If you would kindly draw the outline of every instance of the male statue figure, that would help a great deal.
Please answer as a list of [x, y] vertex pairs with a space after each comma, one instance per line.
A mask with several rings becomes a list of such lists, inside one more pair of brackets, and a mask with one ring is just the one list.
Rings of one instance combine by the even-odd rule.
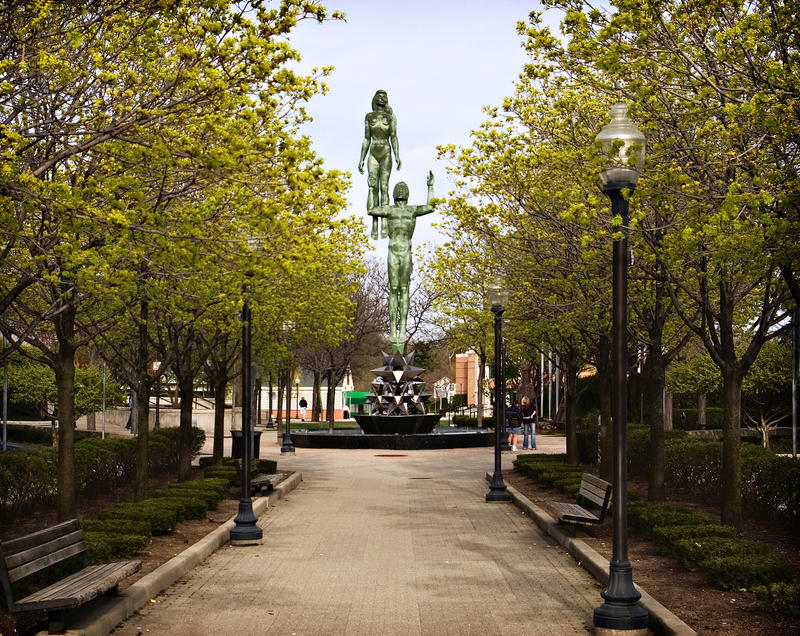
[[[372, 111], [365, 116], [365, 129], [358, 169], [360, 173], [364, 174], [364, 163], [369, 152], [369, 157], [367, 161], [368, 175], [368, 191], [367, 208], [368, 212], [376, 206], [389, 205], [389, 183], [392, 167], [392, 151], [396, 160], [398, 171], [401, 165], [397, 135], [397, 119], [388, 103], [387, 91], [378, 90], [372, 100]], [[378, 219], [373, 219], [371, 234], [373, 240], [378, 240]], [[381, 239], [387, 236], [385, 221], [381, 233]]]
[[394, 189], [394, 205], [382, 205], [372, 208], [368, 213], [374, 217], [381, 217], [387, 219], [384, 223], [388, 225], [389, 247], [387, 263], [390, 289], [389, 298], [390, 340], [392, 344], [392, 353], [403, 354], [406, 337], [407, 317], [409, 306], [409, 288], [412, 269], [411, 241], [415, 228], [417, 217], [434, 212], [432, 207], [434, 175], [430, 170], [427, 180], [428, 194], [427, 205], [408, 206], [409, 188], [404, 182], [397, 183]]

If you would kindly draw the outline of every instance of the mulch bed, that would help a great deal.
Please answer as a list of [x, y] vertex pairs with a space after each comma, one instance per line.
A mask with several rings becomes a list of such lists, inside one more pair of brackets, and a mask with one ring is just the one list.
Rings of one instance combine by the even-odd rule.
[[[755, 595], [749, 592], [726, 592], [715, 588], [706, 575], [683, 568], [672, 559], [658, 554], [652, 542], [640, 538], [629, 532], [628, 555], [633, 568], [634, 582], [703, 636], [742, 636], [790, 634], [800, 634], [800, 619], [786, 617], [757, 608]], [[768, 544], [772, 553], [785, 556], [800, 573], [800, 549], [796, 532], [789, 525], [748, 518], [741, 536], [746, 539], [760, 540]], [[568, 501], [564, 493], [541, 485], [530, 478], [513, 470], [504, 475], [506, 482], [540, 507], [548, 500]], [[612, 549], [612, 522], [608, 515], [603, 524], [581, 533], [581, 538], [604, 557], [610, 558]], [[718, 509], [706, 503], [684, 498], [672, 498], [668, 502], [685, 505], [713, 520], [718, 520]], [[647, 485], [640, 482], [630, 482], [631, 489], [646, 494]], [[603, 600], [598, 598], [598, 606]]]
[[[178, 524], [173, 535], [153, 536], [150, 544], [132, 558], [142, 561], [142, 568], [119, 585], [121, 591], [204, 537], [237, 514], [240, 491], [234, 488], [227, 499], [223, 499], [216, 510], [207, 511], [205, 519], [184, 521]], [[99, 511], [126, 502], [133, 501], [133, 486], [122, 486], [112, 492], [104, 493], [92, 498], [78, 498], [76, 518], [81, 519], [95, 519]], [[28, 513], [23, 517], [10, 523], [0, 524], [0, 541], [7, 540], [39, 530], [57, 522], [55, 510], [39, 510]], [[29, 636], [47, 629], [45, 613], [30, 613], [12, 614], [0, 610], [0, 636], [15, 634]], [[175, 481], [174, 476], [167, 475], [150, 479], [148, 486], [150, 493]], [[201, 474], [198, 469], [195, 476], [199, 478]]]

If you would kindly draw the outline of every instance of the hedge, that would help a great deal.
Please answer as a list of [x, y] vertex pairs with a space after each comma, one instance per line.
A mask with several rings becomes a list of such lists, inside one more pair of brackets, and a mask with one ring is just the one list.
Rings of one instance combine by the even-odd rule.
[[715, 524], [700, 524], [698, 525], [681, 525], [657, 526], [652, 529], [652, 540], [661, 554], [677, 558], [674, 544], [678, 541], [685, 539], [694, 539], [710, 537], [719, 537], [734, 538], [737, 530], [731, 526], [723, 526]]
[[[0, 454], [0, 519], [7, 520], [13, 519], [15, 515], [37, 508], [52, 507], [57, 494], [58, 472], [56, 448], [46, 447], [34, 450], [14, 450]], [[90, 496], [95, 493], [113, 491], [118, 485], [132, 482], [135, 472], [135, 457], [136, 439], [121, 439], [88, 437], [75, 443], [75, 464], [74, 471], [77, 496]], [[177, 470], [178, 442], [180, 430], [176, 427], [151, 432], [148, 449], [149, 470], [152, 475]], [[196, 455], [204, 443], [205, 435], [202, 429], [192, 427], [192, 454]]]
[[705, 558], [700, 564], [700, 569], [712, 578], [716, 584], [724, 590], [733, 591], [745, 590], [774, 583], [789, 583], [793, 581], [794, 572], [792, 566], [785, 558], [772, 555], [754, 554], [745, 554]]
[[787, 583], [772, 583], [768, 585], [756, 586], [752, 590], [755, 593], [758, 605], [763, 608], [792, 616], [800, 616], [800, 586]]
[[153, 497], [158, 498], [193, 498], [201, 500], [204, 504], [206, 510], [215, 510], [223, 496], [216, 491], [210, 490], [192, 489], [179, 487], [180, 485], [170, 486], [164, 489], [157, 490], [153, 493]]
[[[477, 417], [462, 415], [453, 415], [452, 422], [456, 427], [470, 427], [474, 428], [477, 427], [478, 423]], [[493, 426], [493, 419], [485, 417], [483, 418], [484, 426]]]
[[128, 519], [136, 521], [146, 521], [150, 523], [153, 535], [172, 534], [177, 523], [177, 509], [170, 507], [154, 507], [140, 502], [123, 504], [114, 508], [103, 510], [98, 513], [98, 519]]
[[153, 534], [151, 524], [147, 521], [135, 521], [127, 519], [104, 519], [106, 520], [97, 519], [93, 520], [84, 520], [80, 521], [80, 525], [84, 532], [90, 532], [116, 534], [132, 534], [141, 535], [149, 537]]
[[737, 557], [748, 556], [766, 557], [768, 553], [768, 547], [765, 543], [757, 541], [750, 541], [727, 537], [712, 536], [677, 540], [674, 544], [678, 558], [679, 563], [685, 567], [692, 569], [699, 567], [701, 563], [709, 559], [716, 559], [722, 557], [733, 556]]
[[106, 563], [113, 557], [122, 558], [128, 558], [148, 545], [151, 540], [148, 535], [95, 532], [85, 532], [85, 539], [90, 559], [93, 564]]
[[[742, 506], [766, 516], [780, 517], [796, 524], [800, 519], [800, 464], [791, 458], [778, 456], [758, 446], [750, 444], [741, 444], [742, 473]], [[665, 440], [665, 485], [700, 498], [716, 499], [721, 489], [722, 443], [716, 441], [693, 438], [682, 431], [666, 431]], [[628, 435], [628, 452], [629, 472], [632, 476], [644, 479], [649, 473], [649, 429], [638, 427], [630, 427]]]
[[233, 486], [238, 482], [239, 478], [237, 468], [230, 466], [209, 466], [203, 470], [203, 474], [204, 478], [222, 478], [227, 480], [229, 486]]
[[655, 504], [642, 501], [629, 502], [628, 511], [628, 518], [629, 526], [640, 535], [651, 540], [655, 538], [655, 531], [656, 527], [675, 526], [690, 526], [711, 524], [710, 520], [694, 513], [687, 507], [668, 504]]
[[[762, 542], [740, 540], [735, 538], [735, 528], [712, 524], [709, 519], [697, 514], [685, 506], [647, 502], [632, 492], [628, 498], [628, 524], [634, 532], [655, 542], [659, 552], [676, 558], [681, 565], [696, 567], [705, 573], [721, 588], [727, 590], [740, 590], [778, 583], [790, 583], [793, 579], [793, 569], [787, 559], [769, 554], [768, 546]], [[580, 472], [580, 467], [567, 465], [563, 456], [520, 456], [514, 463], [515, 469], [542, 483], [556, 485], [565, 490], [575, 484], [568, 475]], [[792, 606], [791, 591], [783, 591], [775, 603]], [[706, 441], [691, 450], [698, 454], [715, 452]], [[670, 435], [670, 442], [681, 444], [686, 441], [680, 435]], [[764, 603], [771, 602], [770, 591], [763, 591]], [[774, 588], [782, 591], [789, 588]]]
[[172, 504], [180, 506], [181, 514], [183, 518], [178, 520], [197, 519], [204, 519], [208, 510], [208, 506], [204, 498], [190, 495], [185, 495], [179, 491], [168, 491], [168, 496], [156, 497], [152, 498], [161, 505], [168, 505]]

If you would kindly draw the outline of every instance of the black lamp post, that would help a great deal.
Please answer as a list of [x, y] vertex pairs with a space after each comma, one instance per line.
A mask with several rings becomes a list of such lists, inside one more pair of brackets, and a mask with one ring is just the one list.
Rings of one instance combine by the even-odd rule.
[[153, 361], [153, 370], [157, 375], [155, 384], [156, 404], [155, 413], [154, 430], [160, 430], [160, 365], [160, 361]]
[[489, 287], [488, 298], [494, 318], [495, 370], [495, 385], [494, 390], [495, 414], [494, 472], [490, 485], [490, 489], [485, 498], [487, 502], [509, 502], [511, 498], [503, 479], [501, 461], [501, 435], [504, 430], [505, 410], [505, 384], [503, 375], [502, 328], [502, 316], [509, 297], [508, 291], [501, 288], [499, 284], [493, 282]]
[[296, 396], [296, 409], [297, 417], [300, 418], [300, 411], [299, 400], [300, 402], [299, 389], [300, 381], [299, 376], [295, 378]]
[[252, 450], [252, 419], [251, 362], [251, 315], [246, 288], [241, 316], [242, 326], [242, 445], [241, 472], [241, 482], [242, 490], [238, 508], [238, 513], [234, 520], [236, 526], [230, 530], [230, 541], [232, 545], [252, 545], [261, 543], [263, 534], [262, 529], [256, 525], [257, 519], [253, 511], [250, 493], [250, 473]]
[[621, 217], [621, 237], [613, 240], [612, 321], [612, 391], [613, 451], [612, 456], [613, 486], [613, 541], [608, 584], [601, 594], [605, 602], [594, 610], [595, 634], [604, 635], [624, 631], [643, 635], [647, 633], [648, 613], [637, 603], [641, 596], [633, 584], [632, 571], [627, 552], [627, 353], [626, 332], [627, 327], [628, 197], [635, 187], [644, 161], [644, 136], [628, 118], [626, 104], [615, 104], [611, 110], [611, 122], [602, 129], [595, 140], [602, 143], [608, 161], [601, 174], [603, 192], [610, 198], [612, 217]]

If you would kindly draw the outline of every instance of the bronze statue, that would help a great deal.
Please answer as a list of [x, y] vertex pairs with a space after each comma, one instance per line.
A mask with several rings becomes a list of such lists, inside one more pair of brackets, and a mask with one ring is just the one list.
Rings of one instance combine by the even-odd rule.
[[[375, 207], [389, 204], [389, 183], [392, 167], [392, 151], [399, 171], [401, 164], [397, 135], [397, 124], [396, 117], [388, 103], [387, 91], [377, 90], [372, 101], [372, 111], [365, 116], [365, 129], [358, 169], [360, 173], [364, 174], [364, 163], [366, 158], [368, 171], [368, 192], [367, 207], [368, 213]], [[378, 220], [374, 217], [370, 236], [374, 240], [378, 240]], [[381, 229], [381, 239], [388, 235], [385, 221]]]
[[411, 251], [411, 241], [415, 228], [417, 217], [434, 212], [432, 207], [434, 175], [430, 171], [427, 180], [428, 192], [427, 205], [407, 205], [409, 194], [408, 186], [403, 182], [397, 183], [394, 189], [394, 205], [382, 205], [373, 207], [368, 213], [375, 218], [385, 218], [384, 227], [388, 229], [389, 245], [387, 264], [390, 289], [389, 298], [390, 340], [392, 344], [392, 352], [403, 354], [406, 337], [407, 318], [409, 307], [409, 292], [410, 280], [413, 267]]

